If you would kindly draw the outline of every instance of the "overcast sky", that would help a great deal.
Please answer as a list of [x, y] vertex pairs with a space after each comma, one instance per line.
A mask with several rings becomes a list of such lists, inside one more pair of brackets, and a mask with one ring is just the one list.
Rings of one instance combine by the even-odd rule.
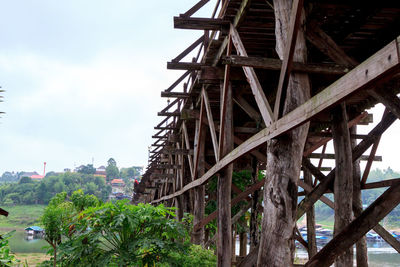
[[[197, 0], [142, 1], [136, 0], [73, 0], [65, 1], [43, 0], [19, 0], [15, 1], [3, 1], [0, 11], [0, 84], [4, 90], [4, 103], [0, 103], [0, 111], [6, 112], [0, 120], [0, 173], [7, 171], [33, 171], [42, 172], [43, 162], [47, 162], [48, 170], [58, 171], [94, 161], [94, 166], [105, 165], [108, 158], [114, 157], [120, 167], [146, 164], [148, 147], [152, 142], [153, 127], [161, 120], [156, 115], [165, 105], [167, 100], [160, 97], [161, 90], [165, 89], [180, 75], [180, 71], [166, 70], [166, 62], [173, 58], [200, 36], [201, 32], [173, 29], [173, 17], [188, 10]], [[385, 167], [389, 165], [396, 170], [397, 151], [390, 142], [396, 142], [400, 132], [398, 125], [391, 129], [378, 152], [384, 155], [384, 163], [375, 166]], [[209, 16], [215, 1], [211, 1], [198, 15]]]

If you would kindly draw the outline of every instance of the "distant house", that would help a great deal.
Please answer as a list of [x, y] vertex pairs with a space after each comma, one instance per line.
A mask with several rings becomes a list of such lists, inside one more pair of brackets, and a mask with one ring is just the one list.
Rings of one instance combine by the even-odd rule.
[[112, 186], [121, 187], [125, 186], [125, 184], [123, 180], [121, 179], [113, 179], [111, 182], [111, 184]]
[[97, 168], [96, 167], [96, 172], [95, 172], [94, 176], [97, 176], [106, 178], [106, 168], [107, 167], [101, 166]]
[[26, 234], [31, 235], [39, 235], [44, 233], [44, 229], [40, 228], [42, 227], [36, 226], [32, 226], [25, 228], [25, 230]]
[[36, 172], [22, 172], [19, 174], [19, 178], [26, 177], [32, 178], [31, 177], [31, 176], [38, 175], [40, 175]]

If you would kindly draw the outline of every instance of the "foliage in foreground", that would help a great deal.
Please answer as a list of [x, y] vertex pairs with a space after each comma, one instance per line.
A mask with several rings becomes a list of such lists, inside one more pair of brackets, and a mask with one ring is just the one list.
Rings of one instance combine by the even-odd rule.
[[0, 240], [0, 266], [14, 266], [19, 262], [15, 257], [14, 255], [10, 254], [10, 248], [8, 242], [8, 240], [11, 236], [15, 230], [1, 236], [3, 238], [1, 239]]
[[[167, 208], [161, 205], [155, 207], [147, 204], [130, 205], [125, 201], [118, 201], [114, 203], [102, 203], [95, 197], [91, 195], [86, 195], [81, 191], [73, 193], [70, 199], [66, 199], [66, 194], [59, 194], [51, 200], [42, 219], [46, 232], [46, 239], [52, 247], [49, 252], [53, 254], [53, 264], [60, 266], [200, 266], [215, 266], [216, 260], [212, 252], [190, 244], [187, 225], [181, 223], [173, 219], [174, 215], [173, 208]], [[44, 262], [43, 266], [51, 265], [51, 262]]]

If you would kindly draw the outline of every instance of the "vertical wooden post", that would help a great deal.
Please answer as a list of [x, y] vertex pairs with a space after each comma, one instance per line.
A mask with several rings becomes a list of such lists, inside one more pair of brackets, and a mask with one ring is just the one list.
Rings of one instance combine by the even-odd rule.
[[[260, 205], [259, 202], [260, 194], [260, 190], [256, 190], [252, 195], [251, 205], [250, 224], [250, 251], [252, 250], [258, 245], [259, 241], [259, 220], [258, 218], [259, 212], [258, 210]], [[254, 184], [259, 181], [258, 180], [258, 171], [259, 171], [257, 158], [253, 157], [252, 158], [252, 184]]]
[[[360, 160], [353, 161], [353, 209], [354, 217], [360, 216], [363, 210], [362, 204], [361, 185], [361, 179]], [[363, 236], [356, 244], [356, 257], [357, 267], [368, 267], [368, 260], [367, 247], [366, 236]], [[357, 127], [356, 125], [350, 128], [350, 135], [357, 135]], [[357, 141], [354, 137], [351, 141], [352, 150], [357, 145]]]
[[[220, 172], [218, 179], [217, 193], [218, 203], [218, 217], [217, 221], [218, 231], [217, 251], [218, 261], [218, 266], [231, 266], [232, 233], [231, 220], [231, 187], [232, 181], [233, 165], [231, 164]], [[233, 148], [233, 117], [232, 110], [233, 106], [232, 97], [232, 90], [230, 85], [226, 87], [225, 98], [225, 116], [224, 125], [220, 125], [225, 129], [225, 134], [222, 136], [223, 144], [221, 151], [221, 158], [230, 152]]]
[[[337, 106], [332, 113], [332, 131], [335, 154], [335, 158], [336, 166], [335, 171], [334, 190], [335, 206], [334, 204], [335, 213], [334, 234], [335, 236], [352, 221], [352, 206], [353, 184], [352, 155], [350, 135], [347, 125], [348, 120], [347, 116], [345, 103], [344, 102]], [[353, 266], [353, 249], [351, 248], [346, 250], [343, 254], [336, 259], [335, 266], [338, 267], [349, 267]]]
[[[196, 134], [201, 136], [194, 139], [199, 141], [195, 145], [195, 149], [198, 149], [197, 157], [199, 157], [194, 161], [198, 163], [197, 167], [197, 171], [196, 172], [198, 176], [197, 178], [202, 176], [205, 172], [204, 147], [205, 149], [205, 131], [201, 131], [202, 124], [200, 126], [201, 120], [196, 120]], [[205, 202], [204, 193], [205, 195], [205, 188], [203, 185], [195, 188], [194, 191], [194, 207], [193, 214], [194, 212], [193, 225], [197, 224], [202, 220], [204, 216]], [[192, 243], [200, 245], [204, 245], [204, 227], [202, 227], [192, 234]]]
[[247, 233], [245, 232], [241, 232], [239, 235], [240, 244], [240, 248], [239, 255], [241, 257], [245, 257], [247, 254]]
[[[308, 210], [306, 214], [307, 224], [307, 233], [308, 253], [309, 259], [314, 256], [317, 252], [316, 238], [315, 229], [315, 210], [313, 206], [312, 208]], [[304, 171], [304, 182], [312, 187], [313, 183], [312, 180], [312, 176], [310, 172], [306, 169], [304, 168], [303, 173]]]
[[[267, 141], [267, 156], [266, 179], [264, 190], [264, 215], [262, 221], [262, 231], [260, 241], [257, 266], [293, 266], [295, 247], [294, 240], [297, 209], [297, 184], [300, 175], [302, 156], [307, 135], [309, 124], [306, 123], [273, 140]], [[296, 26], [290, 23], [291, 19], [289, 15], [294, 1], [290, 0], [274, 0], [273, 2], [275, 17], [276, 50], [280, 58], [284, 59], [286, 48], [289, 45], [287, 33], [290, 32], [288, 28]], [[308, 75], [303, 73], [292, 73], [289, 78], [283, 110], [283, 115], [285, 115], [306, 101], [310, 98], [310, 85]], [[307, 62], [307, 49], [303, 30], [301, 27], [297, 35], [296, 46], [293, 56], [293, 60], [299, 62]], [[304, 23], [304, 11], [302, 15], [300, 25]]]

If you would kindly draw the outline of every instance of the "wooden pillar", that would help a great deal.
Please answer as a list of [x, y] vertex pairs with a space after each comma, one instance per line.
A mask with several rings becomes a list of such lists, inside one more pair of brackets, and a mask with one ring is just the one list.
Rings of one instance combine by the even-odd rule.
[[[353, 211], [354, 217], [360, 216], [363, 210], [362, 204], [361, 185], [361, 179], [360, 160], [356, 160], [353, 164]], [[368, 262], [367, 245], [366, 236], [363, 236], [356, 244], [356, 257], [357, 267], [368, 267]], [[353, 126], [350, 130], [350, 135], [357, 135], [357, 126]], [[356, 148], [357, 142], [354, 137], [351, 141], [352, 150], [355, 146]]]
[[247, 233], [245, 232], [241, 232], [239, 235], [240, 245], [239, 256], [241, 257], [245, 257], [247, 254]]
[[[267, 156], [266, 179], [264, 190], [264, 215], [262, 221], [262, 229], [260, 241], [257, 266], [293, 266], [295, 248], [294, 239], [296, 221], [297, 205], [297, 185], [300, 173], [302, 157], [309, 125], [310, 124], [306, 123], [273, 140], [267, 141]], [[310, 85], [308, 75], [303, 73], [292, 73], [289, 78], [287, 87], [283, 106], [283, 115], [290, 112], [310, 98]], [[274, 0], [276, 46], [277, 53], [282, 60], [285, 58], [285, 50], [288, 45], [287, 36], [290, 28], [289, 17], [294, 0]], [[294, 49], [293, 60], [297, 62], [306, 62], [307, 52], [303, 29], [301, 27], [298, 32], [295, 51]], [[301, 26], [304, 21], [304, 15], [300, 23]]]
[[[200, 135], [197, 139], [195, 136], [195, 140], [200, 140], [195, 145], [195, 149], [199, 149], [198, 158], [197, 162], [198, 162], [197, 170], [198, 178], [200, 178], [205, 172], [204, 147], [205, 149], [205, 130], [201, 131], [200, 128], [203, 125], [200, 125], [200, 120], [196, 120], [196, 135]], [[194, 216], [193, 221], [193, 225], [197, 225], [204, 217], [205, 201], [204, 195], [205, 193], [205, 186], [199, 186], [194, 189], [194, 208], [193, 212]], [[200, 245], [204, 245], [204, 227], [202, 227], [196, 231], [192, 235], [192, 243]]]
[[[233, 165], [231, 164], [220, 172], [218, 179], [217, 193], [218, 205], [218, 217], [217, 221], [218, 233], [217, 250], [218, 266], [231, 266], [232, 233], [231, 220], [231, 187], [232, 181]], [[232, 90], [230, 84], [226, 91], [226, 107], [224, 126], [223, 124], [225, 134], [222, 136], [223, 144], [220, 157], [221, 158], [230, 152], [233, 148], [233, 117], [232, 110], [233, 106], [232, 99]]]
[[[345, 103], [343, 102], [332, 111], [332, 131], [335, 154], [335, 160], [336, 164], [334, 186], [334, 196], [335, 200], [334, 204], [335, 212], [334, 237], [352, 221], [352, 207], [353, 185], [352, 155], [350, 135], [347, 125], [348, 120], [347, 116]], [[349, 248], [340, 256], [336, 259], [335, 266], [338, 267], [349, 267], [353, 266], [353, 249]]]
[[[308, 253], [309, 259], [314, 256], [317, 252], [316, 238], [315, 227], [315, 212], [314, 205], [312, 208], [308, 210], [306, 214], [307, 224], [307, 233]], [[312, 176], [310, 172], [304, 168], [304, 182], [312, 187], [313, 184], [312, 180]]]
[[[260, 195], [260, 190], [256, 190], [252, 195], [251, 205], [250, 224], [250, 250], [252, 250], [258, 245], [260, 236], [259, 233], [260, 233], [259, 228], [259, 220], [258, 218], [259, 212], [258, 210], [260, 205], [259, 201]], [[258, 172], [259, 170], [258, 165], [258, 161], [254, 156], [252, 159], [252, 184], [254, 184], [259, 181], [258, 180]]]

